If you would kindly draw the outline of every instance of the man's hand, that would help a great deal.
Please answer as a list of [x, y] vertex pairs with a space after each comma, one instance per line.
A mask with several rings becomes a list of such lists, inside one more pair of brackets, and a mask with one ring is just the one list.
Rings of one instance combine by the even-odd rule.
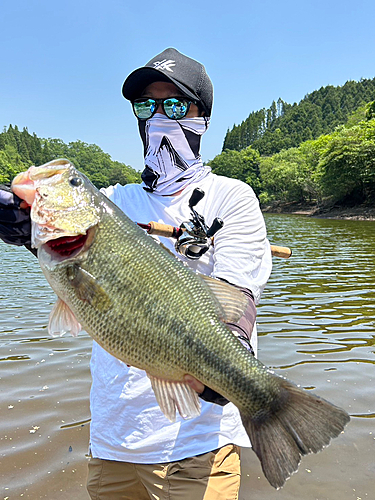
[[28, 249], [35, 255], [37, 255], [36, 249], [31, 249], [31, 231], [30, 208], [25, 201], [22, 200], [17, 196], [6, 186], [0, 186], [0, 237], [5, 243], [20, 246], [24, 245]]
[[208, 387], [201, 383], [200, 381], [188, 374], [184, 375], [184, 381], [194, 390], [197, 392], [200, 398], [208, 402], [217, 404], [221, 406], [225, 406], [229, 401], [227, 399]]
[[200, 381], [188, 374], [187, 373], [184, 377], [184, 381], [194, 390], [199, 394], [203, 393], [205, 386]]

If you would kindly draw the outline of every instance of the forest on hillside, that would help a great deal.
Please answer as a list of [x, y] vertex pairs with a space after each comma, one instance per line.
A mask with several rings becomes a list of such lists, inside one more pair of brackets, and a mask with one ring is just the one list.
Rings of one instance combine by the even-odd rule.
[[317, 138], [300, 142], [298, 146], [283, 149], [271, 155], [264, 155], [252, 145], [241, 150], [227, 149], [208, 163], [215, 173], [235, 177], [251, 185], [263, 205], [272, 204], [276, 202], [287, 203], [295, 202], [302, 203], [312, 203], [320, 205], [332, 205], [337, 204], [352, 206], [364, 203], [375, 204], [375, 100], [358, 108], [349, 115], [345, 123], [334, 128], [330, 133], [321, 135]]
[[304, 141], [315, 139], [322, 135], [331, 133], [337, 126], [345, 124], [349, 118], [358, 108], [375, 99], [375, 78], [371, 79], [362, 79], [358, 82], [348, 81], [342, 86], [327, 86], [306, 95], [299, 103], [289, 104], [279, 98], [277, 102], [273, 101], [269, 109], [263, 109], [252, 112], [240, 125], [234, 125], [232, 129], [227, 131], [223, 145], [223, 150], [234, 150], [239, 151], [251, 146], [262, 155], [270, 155], [292, 147], [297, 147]]
[[8, 125], [0, 135], [0, 184], [9, 184], [16, 174], [28, 169], [32, 165], [40, 165], [57, 158], [67, 158], [99, 188], [119, 183], [124, 184], [135, 182], [140, 182], [140, 173], [124, 163], [112, 160], [109, 154], [105, 153], [100, 147], [94, 144], [88, 144], [81, 141], [77, 141], [66, 144], [61, 139], [46, 139], [38, 138], [35, 133], [30, 134], [25, 127], [21, 132], [17, 126]]

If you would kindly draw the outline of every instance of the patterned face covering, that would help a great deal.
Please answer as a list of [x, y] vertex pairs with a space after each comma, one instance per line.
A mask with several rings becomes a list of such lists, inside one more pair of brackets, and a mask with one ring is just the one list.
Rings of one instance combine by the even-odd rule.
[[199, 152], [201, 137], [208, 127], [209, 123], [209, 118], [204, 117], [184, 118], [180, 120], [172, 120], [158, 113], [148, 120], [138, 120], [140, 133], [144, 146], [145, 168], [142, 173], [143, 187], [146, 191], [165, 196], [174, 194], [183, 189], [186, 185], [203, 178], [211, 171], [210, 167], [204, 166]]

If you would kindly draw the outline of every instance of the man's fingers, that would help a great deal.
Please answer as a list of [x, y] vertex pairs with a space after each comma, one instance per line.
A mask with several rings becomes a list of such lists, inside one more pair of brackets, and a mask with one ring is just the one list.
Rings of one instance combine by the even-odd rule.
[[194, 390], [199, 394], [201, 394], [204, 390], [204, 384], [203, 384], [198, 380], [192, 376], [188, 374], [187, 373], [184, 377], [184, 381]]

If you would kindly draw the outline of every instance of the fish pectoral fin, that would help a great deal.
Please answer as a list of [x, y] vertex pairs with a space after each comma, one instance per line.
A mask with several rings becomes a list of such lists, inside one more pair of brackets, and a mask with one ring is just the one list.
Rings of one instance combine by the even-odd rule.
[[201, 409], [198, 394], [188, 385], [182, 382], [173, 382], [164, 380], [147, 374], [150, 379], [153, 390], [157, 401], [164, 415], [172, 422], [174, 422], [176, 418], [176, 407], [182, 418], [187, 419], [193, 418], [199, 416]]
[[52, 337], [57, 337], [62, 336], [66, 333], [70, 333], [75, 338], [82, 329], [81, 324], [78, 322], [73, 313], [67, 304], [59, 298], [54, 305], [49, 317], [48, 329], [49, 333]]
[[81, 268], [80, 265], [75, 263], [67, 268], [67, 274], [70, 284], [74, 289], [77, 297], [80, 300], [88, 303], [97, 309], [101, 312], [106, 312], [111, 307], [112, 303], [107, 293], [94, 277], [87, 271]]
[[203, 275], [199, 275], [208, 286], [218, 301], [218, 314], [221, 320], [226, 323], [236, 323], [243, 315], [248, 303], [248, 299], [241, 290], [234, 286], [218, 279]]

